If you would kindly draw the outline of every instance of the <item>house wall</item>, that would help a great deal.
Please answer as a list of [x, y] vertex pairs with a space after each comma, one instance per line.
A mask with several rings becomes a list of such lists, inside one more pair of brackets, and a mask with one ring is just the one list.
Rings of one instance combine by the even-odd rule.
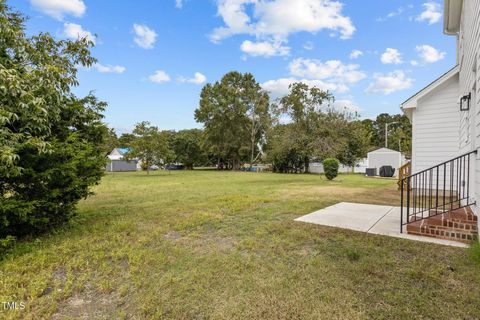
[[417, 103], [417, 108], [413, 109], [412, 126], [412, 172], [418, 172], [426, 169], [453, 158], [457, 156], [459, 151], [459, 129], [460, 117], [458, 105], [458, 75], [455, 75], [447, 81], [425, 96], [419, 99]]
[[[465, 153], [472, 150], [478, 149], [480, 145], [480, 115], [479, 100], [480, 96], [479, 87], [476, 83], [480, 80], [478, 67], [480, 50], [480, 1], [474, 0], [465, 0], [463, 3], [462, 16], [458, 38], [458, 61], [460, 68], [459, 91], [457, 99], [471, 92], [472, 98], [470, 109], [468, 112], [460, 112], [460, 153]], [[480, 199], [480, 156], [478, 156], [471, 169], [474, 176], [471, 186], [474, 195], [476, 199]]]
[[106, 171], [109, 172], [133, 171], [137, 171], [137, 161], [131, 160], [132, 161], [120, 160], [112, 160], [108, 162], [106, 166]]

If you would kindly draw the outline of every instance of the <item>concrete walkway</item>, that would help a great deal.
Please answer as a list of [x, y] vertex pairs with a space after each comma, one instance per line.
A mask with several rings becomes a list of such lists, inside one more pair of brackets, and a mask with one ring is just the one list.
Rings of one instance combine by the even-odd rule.
[[410, 235], [405, 232], [400, 234], [400, 207], [374, 205], [351, 203], [343, 202], [300, 217], [294, 220], [298, 221], [327, 226], [336, 227], [375, 234], [390, 236], [400, 238], [452, 246], [461, 247], [467, 247], [467, 245], [459, 242], [419, 236]]

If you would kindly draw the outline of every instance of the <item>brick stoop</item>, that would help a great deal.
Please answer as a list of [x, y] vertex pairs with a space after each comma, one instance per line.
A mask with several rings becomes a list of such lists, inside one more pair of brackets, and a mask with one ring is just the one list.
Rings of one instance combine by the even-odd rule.
[[433, 237], [441, 239], [452, 240], [468, 243], [478, 239], [477, 217], [473, 212], [470, 207], [464, 207], [433, 216], [425, 219], [411, 222], [407, 225], [406, 229], [408, 234]]

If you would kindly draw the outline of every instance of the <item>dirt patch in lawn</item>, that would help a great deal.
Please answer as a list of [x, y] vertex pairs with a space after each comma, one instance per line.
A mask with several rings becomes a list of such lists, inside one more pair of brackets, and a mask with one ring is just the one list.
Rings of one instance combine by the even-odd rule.
[[107, 293], [103, 293], [99, 291], [90, 284], [87, 284], [83, 290], [69, 298], [59, 306], [57, 312], [53, 315], [52, 319], [68, 319], [72, 318], [79, 319], [111, 319], [112, 315], [112, 310], [115, 310], [118, 306], [117, 304], [119, 300], [118, 294], [115, 292]]

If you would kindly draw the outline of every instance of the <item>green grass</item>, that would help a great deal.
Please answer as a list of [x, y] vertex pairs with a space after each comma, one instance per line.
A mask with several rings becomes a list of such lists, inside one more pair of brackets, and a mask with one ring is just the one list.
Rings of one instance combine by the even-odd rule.
[[0, 318], [39, 319], [99, 318], [168, 319], [387, 319], [480, 319], [480, 266], [470, 261], [468, 250], [313, 225], [292, 221], [296, 217], [341, 201], [387, 204], [399, 204], [394, 180], [365, 178], [357, 175], [341, 175], [333, 182], [316, 175], [293, 175], [205, 171], [188, 172], [156, 172], [148, 176], [143, 173], [119, 173], [106, 175], [93, 196], [79, 205], [78, 215], [68, 226], [48, 235], [18, 243], [12, 252], [0, 262], [0, 301], [24, 301], [27, 307], [21, 311], [5, 311], [0, 304]]

